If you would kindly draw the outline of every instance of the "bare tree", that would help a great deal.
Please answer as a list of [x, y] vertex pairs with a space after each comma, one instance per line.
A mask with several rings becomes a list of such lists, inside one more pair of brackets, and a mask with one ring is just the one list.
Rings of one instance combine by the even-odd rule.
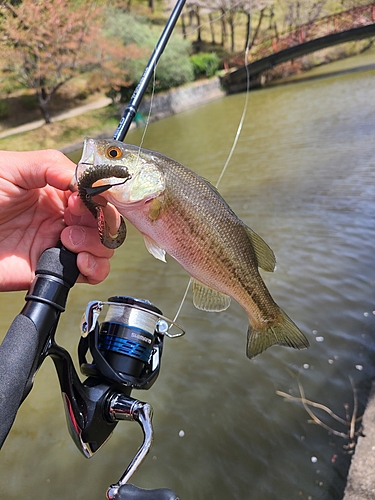
[[250, 48], [254, 43], [260, 32], [261, 25], [265, 17], [266, 8], [270, 5], [272, 0], [214, 0], [213, 3], [215, 8], [220, 10], [222, 18], [222, 39], [225, 40], [227, 36], [226, 24], [229, 28], [230, 36], [230, 48], [233, 53], [236, 48], [236, 29], [238, 25], [243, 23], [243, 15], [246, 19], [245, 23], [246, 29], [245, 39], [243, 43], [244, 48]]
[[327, 6], [327, 0], [304, 0], [302, 4], [300, 0], [280, 0], [280, 5], [284, 13], [284, 25], [288, 30], [292, 30], [300, 26], [315, 22], [319, 18], [328, 13], [324, 11]]
[[[202, 42], [204, 27], [209, 26], [209, 31], [212, 45], [216, 43], [215, 23], [220, 24], [221, 42], [221, 46], [227, 46], [228, 37], [229, 35], [229, 48], [233, 53], [236, 49], [236, 41], [238, 45], [237, 27], [241, 24], [246, 26], [246, 35], [243, 45], [246, 49], [248, 43], [251, 47], [260, 32], [261, 25], [266, 16], [266, 8], [272, 5], [273, 0], [187, 0], [182, 13], [182, 29], [184, 38], [188, 36], [188, 24], [191, 30], [197, 31], [197, 42]], [[170, 10], [176, 2], [173, 0], [169, 0], [168, 5]]]

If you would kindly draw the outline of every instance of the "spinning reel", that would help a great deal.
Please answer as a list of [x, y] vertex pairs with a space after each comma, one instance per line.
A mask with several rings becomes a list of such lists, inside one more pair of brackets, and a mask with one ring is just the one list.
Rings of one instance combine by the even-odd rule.
[[[81, 383], [69, 353], [55, 342], [55, 334], [60, 315], [64, 311], [68, 294], [79, 274], [75, 262], [76, 256], [63, 247], [47, 249], [42, 255], [38, 263], [35, 280], [25, 298], [26, 303], [21, 312], [13, 321], [0, 348], [0, 382], [1, 394], [0, 447], [7, 436], [21, 401], [26, 398], [32, 387], [36, 372], [48, 355], [53, 359], [59, 379], [70, 434], [79, 450], [88, 458], [92, 457], [110, 437], [119, 421], [136, 421], [141, 426], [144, 438], [142, 445], [118, 482], [110, 487], [107, 493], [108, 500], [177, 500], [177, 495], [170, 489], [144, 490], [127, 483], [130, 478], [146, 456], [152, 444], [153, 434], [151, 405], [131, 397], [132, 389], [150, 389], [159, 375], [165, 337], [178, 337], [185, 333], [179, 325], [163, 316], [162, 312], [148, 301], [122, 296], [111, 297], [107, 302], [93, 301], [88, 304], [81, 323], [81, 337], [78, 347], [78, 357], [81, 371], [87, 378]], [[106, 309], [104, 321], [99, 324], [99, 315]]]
[[[72, 361], [68, 353], [54, 342], [48, 350], [48, 354], [53, 358], [58, 374], [65, 407], [69, 431], [79, 450], [88, 458], [94, 455], [110, 437], [118, 422], [122, 420], [135, 421], [141, 426], [144, 438], [143, 442], [137, 453], [118, 482], [110, 487], [107, 493], [108, 500], [116, 499], [120, 488], [123, 492], [133, 490], [139, 496], [140, 491], [133, 486], [126, 484], [147, 454], [152, 444], [153, 437], [152, 420], [152, 407], [147, 403], [131, 398], [132, 389], [149, 389], [157, 379], [160, 369], [164, 338], [181, 336], [185, 333], [180, 326], [164, 317], [159, 309], [148, 301], [122, 296], [110, 297], [107, 302], [93, 301], [88, 304], [81, 323], [81, 337], [78, 348], [78, 355], [81, 372], [88, 377], [82, 384], [79, 380]], [[175, 494], [169, 490], [160, 489], [152, 498], [171, 500], [176, 498]], [[107, 312], [103, 323], [99, 324], [99, 317], [106, 306]], [[92, 359], [89, 363], [87, 359], [89, 353]], [[177, 331], [171, 334], [172, 327]]]

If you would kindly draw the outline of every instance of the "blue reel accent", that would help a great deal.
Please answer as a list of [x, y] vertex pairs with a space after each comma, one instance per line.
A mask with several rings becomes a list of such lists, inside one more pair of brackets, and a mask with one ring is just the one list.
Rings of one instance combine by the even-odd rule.
[[152, 349], [151, 347], [144, 346], [134, 341], [111, 335], [101, 334], [99, 340], [99, 349], [102, 350], [112, 351], [138, 359], [146, 363], [149, 361], [151, 355]]

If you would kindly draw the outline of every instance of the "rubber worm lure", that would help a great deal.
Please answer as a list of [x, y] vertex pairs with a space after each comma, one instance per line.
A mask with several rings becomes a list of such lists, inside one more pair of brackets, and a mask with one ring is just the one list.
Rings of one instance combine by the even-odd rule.
[[80, 178], [78, 182], [78, 193], [81, 200], [97, 220], [99, 236], [104, 246], [113, 249], [118, 248], [124, 241], [126, 237], [126, 225], [122, 215], [120, 226], [116, 234], [112, 235], [104, 217], [103, 208], [101, 205], [93, 201], [92, 197], [101, 193], [115, 185], [119, 184], [109, 184], [93, 187], [93, 184], [100, 179], [105, 179], [110, 177], [123, 178], [125, 183], [131, 176], [128, 171], [124, 166], [103, 165], [101, 166], [92, 166], [88, 168]]

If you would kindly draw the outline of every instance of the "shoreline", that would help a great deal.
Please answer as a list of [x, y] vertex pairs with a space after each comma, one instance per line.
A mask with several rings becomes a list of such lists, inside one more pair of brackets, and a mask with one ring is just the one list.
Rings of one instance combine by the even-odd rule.
[[[220, 78], [217, 76], [206, 80], [199, 80], [171, 90], [155, 95], [151, 98], [144, 98], [140, 106], [139, 111], [142, 115], [148, 116], [152, 107], [152, 112], [149, 122], [151, 123], [173, 115], [208, 103], [212, 101], [226, 96], [226, 92], [222, 89]], [[65, 154], [71, 153], [81, 148], [83, 143], [83, 139], [58, 149]], [[94, 138], [107, 138], [113, 136], [114, 129], [107, 129]], [[118, 107], [118, 113], [119, 121], [125, 110], [126, 105], [122, 105]], [[131, 125], [130, 130], [136, 127], [134, 121]]]
[[375, 498], [375, 402], [375, 381], [373, 381], [366, 406], [363, 415], [362, 425], [363, 427], [363, 435], [358, 438], [354, 454], [352, 457], [347, 478], [347, 482], [344, 491], [343, 500], [374, 500]]
[[[221, 76], [216, 76], [210, 79], [199, 80], [171, 90], [155, 95], [151, 98], [144, 98], [139, 109], [140, 113], [144, 115], [149, 115], [150, 107], [152, 103], [152, 113], [150, 117], [150, 123], [205, 104], [228, 95], [221, 85]], [[332, 78], [353, 73], [372, 71], [375, 69], [375, 64], [367, 64], [320, 74], [308, 74], [310, 70], [303, 73], [305, 74], [298, 73], [276, 80], [271, 81], [262, 86], [257, 86], [253, 87], [253, 91], [266, 89], [278, 86], [295, 84], [327, 78]], [[71, 153], [82, 147], [83, 139], [59, 148], [59, 150], [65, 154]], [[101, 133], [94, 138], [105, 138], [112, 137], [114, 130], [112, 128], [105, 130]], [[122, 105], [118, 107], [118, 118], [120, 119], [125, 109], [126, 105]], [[131, 125], [130, 130], [136, 127], [134, 121]]]

